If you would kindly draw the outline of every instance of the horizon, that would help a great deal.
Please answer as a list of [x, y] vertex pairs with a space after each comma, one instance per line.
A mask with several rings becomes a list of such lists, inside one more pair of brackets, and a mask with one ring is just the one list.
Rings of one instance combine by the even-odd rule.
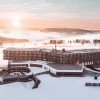
[[99, 15], [100, 8], [100, 4], [99, 0], [93, 0], [89, 1], [85, 0], [64, 0], [10, 0], [12, 1], [1, 0], [0, 5], [0, 28], [3, 29], [23, 29], [40, 28], [47, 28], [51, 27], [56, 28], [74, 28], [91, 29], [100, 29], [100, 13]]

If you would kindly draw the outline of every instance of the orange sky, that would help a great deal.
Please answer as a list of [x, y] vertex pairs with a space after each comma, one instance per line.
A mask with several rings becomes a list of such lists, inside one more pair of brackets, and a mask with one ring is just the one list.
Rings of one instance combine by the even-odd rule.
[[[100, 0], [1, 0], [0, 3], [0, 28], [5, 28], [16, 29], [14, 28], [20, 29], [25, 28], [23, 29], [39, 28], [54, 27], [58, 27], [75, 28], [79, 28], [96, 29], [100, 29]], [[17, 25], [14, 26], [14, 22], [16, 22], [16, 21], [21, 24], [20, 25], [19, 27], [15, 27], [15, 26], [19, 26]]]
[[12, 23], [14, 22], [12, 21], [16, 21], [16, 20], [16, 19], [12, 19], [2, 18], [0, 20], [0, 28], [5, 28], [12, 29], [16, 28], [20, 29], [24, 28], [23, 29], [27, 28], [26, 29], [30, 28], [28, 29], [35, 28], [42, 28], [55, 27], [62, 28], [60, 27], [71, 28], [79, 28], [94, 29], [100, 29], [100, 22], [94, 21], [92, 22], [90, 21], [91, 22], [87, 21], [89, 22], [83, 21], [71, 21], [57, 20], [49, 20], [51, 21], [47, 20], [48, 21], [45, 20], [41, 21], [43, 20], [29, 19], [23, 19], [17, 20], [18, 22], [20, 22], [21, 25], [18, 27], [14, 27]]

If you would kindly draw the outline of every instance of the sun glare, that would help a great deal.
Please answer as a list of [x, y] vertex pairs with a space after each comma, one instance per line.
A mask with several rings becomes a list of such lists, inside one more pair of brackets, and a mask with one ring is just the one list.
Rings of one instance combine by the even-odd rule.
[[17, 27], [21, 25], [21, 23], [20, 22], [16, 20], [17, 21], [13, 21], [12, 25], [13, 23], [13, 26]]

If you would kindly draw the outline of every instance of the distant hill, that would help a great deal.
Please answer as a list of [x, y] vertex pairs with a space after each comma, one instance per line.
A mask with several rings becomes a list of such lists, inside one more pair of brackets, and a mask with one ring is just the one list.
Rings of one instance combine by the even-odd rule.
[[17, 39], [13, 38], [1, 37], [0, 35], [0, 44], [3, 43], [16, 43], [25, 42], [29, 42], [29, 40], [25, 39]]
[[96, 32], [100, 33], [100, 30], [92, 30], [92, 31], [98, 33]]
[[56, 32], [60, 33], [73, 34], [80, 34], [89, 33], [93, 33], [93, 31], [91, 30], [79, 29], [65, 28], [46, 28], [44, 29], [40, 29], [41, 32]]

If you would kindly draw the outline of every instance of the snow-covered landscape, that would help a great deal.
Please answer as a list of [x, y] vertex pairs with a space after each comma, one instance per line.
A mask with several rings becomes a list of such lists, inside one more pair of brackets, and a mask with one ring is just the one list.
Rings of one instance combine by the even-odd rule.
[[[88, 82], [100, 83], [100, 78], [97, 79], [99, 80], [95, 80], [93, 76], [74, 77], [53, 77], [48, 74], [46, 74], [37, 76], [41, 81], [41, 83], [37, 89], [32, 89], [32, 87], [34, 84], [33, 80], [32, 82], [21, 83], [17, 82], [3, 85], [0, 85], [0, 96], [1, 100], [37, 100], [73, 100], [95, 100], [95, 99], [100, 97], [99, 95], [100, 89], [100, 87], [87, 87], [86, 88], [85, 83]], [[88, 43], [83, 45], [75, 43], [71, 44], [66, 43], [66, 44], [59, 45], [58, 44], [57, 49], [61, 49], [64, 48], [69, 50], [70, 49], [78, 49], [95, 48], [100, 48], [100, 44], [95, 45], [92, 43], [88, 44]], [[41, 44], [41, 41], [37, 42], [36, 40], [37, 45], [32, 45], [32, 42], [27, 44], [27, 43], [23, 45], [17, 44], [12, 45], [15, 47], [36, 47], [34, 46], [38, 47], [45, 48], [43, 47], [50, 48], [54, 47], [54, 45], [50, 45], [44, 46], [46, 45]], [[7, 63], [9, 62], [3, 60], [2, 50], [5, 48], [12, 46], [11, 44], [4, 44], [2, 48], [0, 48], [0, 67], [7, 67]], [[74, 38], [66, 37], [64, 36], [66, 35], [58, 35], [58, 34], [51, 35], [51, 32], [50, 34], [51, 36], [56, 38], [56, 35], [58, 36], [58, 40], [62, 36], [62, 38], [66, 40], [69, 38], [70, 40], [72, 39], [79, 38], [77, 37], [72, 37]], [[31, 73], [36, 73], [44, 71], [46, 71], [42, 68], [34, 68], [30, 67], [31, 69]], [[99, 34], [92, 35], [88, 34], [90, 35], [86, 34], [88, 35], [84, 35], [85, 36], [84, 38], [89, 38], [93, 39], [93, 38], [97, 39], [99, 38]], [[35, 38], [37, 41], [38, 39], [38, 37], [33, 35], [31, 39], [33, 40]], [[43, 36], [39, 36], [39, 37], [42, 37], [42, 41], [44, 41], [46, 37], [42, 35]], [[80, 37], [81, 38], [83, 38], [83, 36], [82, 34]], [[44, 62], [43, 63], [44, 65]]]
[[0, 100], [98, 100], [100, 97], [100, 0], [0, 0]]
[[[98, 83], [100, 82], [100, 78], [97, 79], [99, 80], [94, 80], [94, 78], [92, 77], [86, 76], [88, 77], [58, 77], [60, 78], [53, 77], [49, 75], [41, 75], [37, 77], [41, 80], [41, 83], [37, 89], [32, 89], [32, 87], [34, 84], [34, 82], [21, 83], [15, 82], [17, 83], [12, 83], [4, 85], [1, 85], [0, 88], [0, 95], [1, 99], [6, 100], [34, 100], [32, 99], [38, 100], [42, 100], [40, 99], [47, 100], [62, 100], [60, 99], [64, 100], [68, 99], [69, 100], [81, 100], [79, 99], [84, 100], [84, 99], [87, 100], [95, 100], [95, 98], [99, 98], [100, 97], [99, 94], [100, 90], [99, 87], [86, 87], [85, 84], [87, 82], [94, 82]], [[42, 71], [43, 71], [43, 69], [37, 68], [32, 68], [32, 72], [35, 73]]]
[[[49, 32], [33, 31], [27, 31], [19, 30], [15, 31], [17, 30], [10, 31], [12, 30], [8, 30], [5, 32], [4, 30], [0, 30], [0, 36], [3, 37], [18, 39], [25, 39], [29, 40], [29, 42], [19, 43], [3, 43], [1, 47], [22, 47], [26, 48], [39, 47], [46, 48], [46, 47], [51, 49], [55, 47], [55, 45], [53, 44], [49, 44], [49, 41], [52, 40], [62, 40], [66, 41], [62, 44], [57, 44], [57, 49], [63, 49], [61, 48], [72, 49], [76, 49], [80, 47], [85, 48], [96, 48], [100, 47], [100, 43], [94, 44], [93, 41], [94, 39], [98, 39], [99, 41], [100, 33], [100, 32], [89, 33], [79, 34], [77, 36], [77, 32], [75, 35], [70, 34], [68, 35], [69, 34], [66, 35], [65, 33], [53, 32]], [[76, 40], [77, 39], [85, 39], [90, 41], [92, 43], [85, 43], [85, 45], [83, 45], [80, 43], [76, 43], [72, 42], [71, 44], [67, 42], [71, 40], [72, 41]]]

